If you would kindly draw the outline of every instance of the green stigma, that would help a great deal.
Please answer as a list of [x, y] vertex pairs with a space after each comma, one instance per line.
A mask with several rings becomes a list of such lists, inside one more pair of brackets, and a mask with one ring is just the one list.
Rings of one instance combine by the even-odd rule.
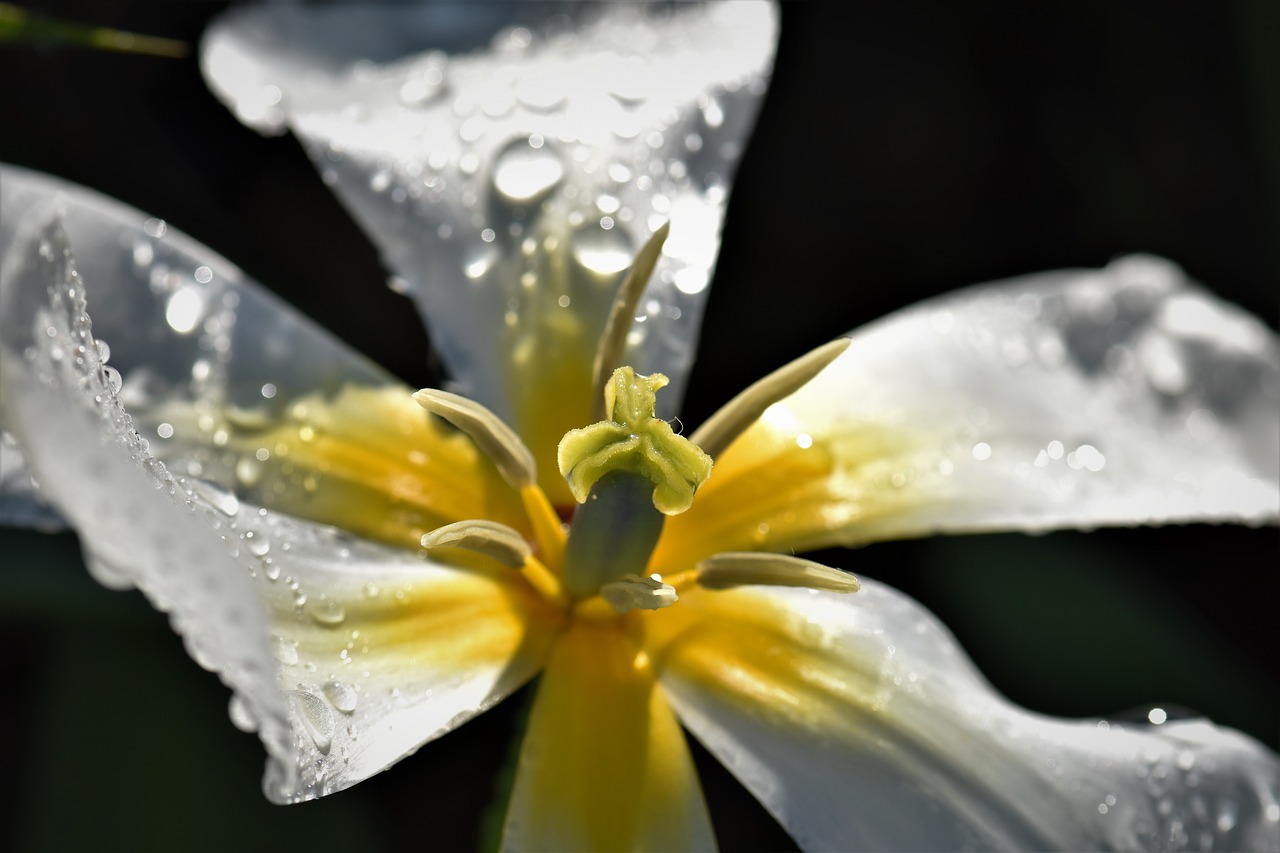
[[657, 373], [647, 376], [637, 375], [631, 367], [615, 369], [604, 390], [606, 415], [611, 419], [571, 431], [563, 437], [558, 450], [558, 466], [578, 504], [585, 503], [594, 485], [607, 474], [621, 472], [641, 475], [653, 484], [652, 500], [655, 508], [665, 515], [675, 515], [685, 512], [692, 504], [696, 490], [711, 475], [712, 459], [694, 444], [673, 432], [669, 424], [655, 416], [656, 392], [669, 383], [667, 377]]

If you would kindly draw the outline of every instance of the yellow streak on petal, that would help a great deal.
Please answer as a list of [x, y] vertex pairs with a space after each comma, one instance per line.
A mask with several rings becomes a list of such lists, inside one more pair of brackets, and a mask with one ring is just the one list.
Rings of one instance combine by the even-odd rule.
[[689, 512], [668, 519], [650, 566], [665, 574], [687, 570], [704, 558], [724, 551], [801, 551], [860, 542], [859, 525], [889, 515], [909, 511], [932, 494], [902, 487], [914, 481], [921, 461], [921, 435], [877, 424], [842, 424], [838, 429], [826, 424], [800, 424], [781, 403], [769, 408], [761, 419], [732, 444], [717, 461], [714, 474], [700, 490]]
[[771, 600], [767, 593], [750, 589], [719, 591], [692, 589], [682, 595], [679, 606], [646, 615], [646, 646], [656, 671], [696, 683], [716, 696], [774, 724], [829, 735], [846, 729], [854, 714], [879, 711], [880, 653], [861, 658], [833, 649], [824, 639], [822, 628]]
[[539, 687], [522, 752], [505, 831], [505, 849], [570, 850], [665, 850], [708, 849], [714, 846], [712, 830], [683, 733], [656, 683], [647, 657], [625, 631], [626, 619], [607, 626], [575, 622], [557, 642]]
[[[335, 399], [303, 398], [290, 406], [284, 422], [271, 421], [264, 429], [231, 415], [226, 450], [243, 460], [242, 496], [294, 516], [337, 526], [364, 537], [405, 548], [416, 548], [422, 535], [444, 524], [478, 517], [506, 524], [531, 539], [532, 534], [519, 494], [507, 485], [492, 464], [469, 439], [426, 413], [414, 402], [408, 389], [347, 387]], [[269, 457], [262, 461], [256, 454], [264, 449]]]
[[423, 680], [438, 681], [467, 676], [482, 668], [506, 667], [518, 657], [528, 661], [543, 661], [562, 616], [507, 568], [450, 569], [424, 563], [420, 577], [399, 573], [396, 577], [352, 576], [335, 577], [298, 609], [287, 596], [271, 602], [275, 631], [296, 645], [300, 659], [328, 667], [347, 668], [375, 684], [407, 684]]

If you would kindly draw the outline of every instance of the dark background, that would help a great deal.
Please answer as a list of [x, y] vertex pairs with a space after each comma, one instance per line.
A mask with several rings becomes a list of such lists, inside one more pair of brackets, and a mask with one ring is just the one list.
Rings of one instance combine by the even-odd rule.
[[[896, 308], [963, 285], [1047, 268], [1102, 265], [1119, 253], [1141, 250], [1171, 257], [1212, 288], [1276, 325], [1280, 254], [1280, 24], [1274, 3], [982, 3], [786, 4], [773, 85], [737, 180], [683, 422], [692, 428], [741, 387], [814, 345]], [[320, 802], [287, 808], [270, 807], [259, 793], [262, 748], [226, 721], [226, 690], [186, 658], [179, 641], [138, 595], [108, 592], [87, 579], [74, 538], [4, 530], [0, 604], [0, 824], [23, 849], [264, 849], [308, 844], [334, 850], [471, 848], [484, 842], [482, 814], [501, 819], [490, 807], [528, 691], [357, 788]], [[1176, 702], [1280, 745], [1275, 614], [1279, 591], [1276, 530], [1195, 526], [1169, 529], [969, 537], [886, 544], [822, 557], [908, 591], [942, 617], [1001, 691], [1028, 708], [1087, 717]], [[0, 44], [0, 158], [80, 182], [163, 218], [211, 247], [413, 385], [431, 381], [428, 342], [408, 302], [388, 291], [374, 251], [318, 179], [293, 137], [264, 139], [240, 125], [205, 89], [194, 58], [167, 60], [46, 45]], [[23, 4], [48, 14], [195, 42], [220, 3], [84, 2]], [[789, 842], [718, 764], [699, 751], [699, 770], [725, 848], [774, 848]]]

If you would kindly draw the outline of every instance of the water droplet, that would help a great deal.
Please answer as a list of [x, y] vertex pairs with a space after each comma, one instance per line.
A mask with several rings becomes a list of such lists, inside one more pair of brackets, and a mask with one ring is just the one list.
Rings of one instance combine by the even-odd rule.
[[174, 429], [172, 425], [166, 422], [158, 425], [156, 430], [158, 437], [166, 439], [171, 438], [174, 433]]
[[296, 643], [278, 636], [275, 639], [275, 656], [280, 663], [286, 666], [293, 666], [297, 665], [299, 658]]
[[328, 706], [318, 697], [308, 692], [296, 691], [290, 694], [299, 718], [304, 728], [322, 754], [328, 754], [336, 728], [335, 720]]
[[268, 382], [263, 384], [260, 389], [261, 396], [266, 399], [271, 399], [275, 397], [277, 393], [277, 386], [273, 383]]
[[244, 457], [237, 461], [235, 472], [237, 480], [245, 487], [252, 487], [257, 484], [261, 477], [262, 473], [262, 467], [255, 459], [248, 457]]
[[330, 627], [340, 625], [345, 619], [345, 611], [340, 603], [322, 596], [310, 604], [307, 609], [308, 613], [320, 624]]
[[110, 359], [111, 351], [109, 345], [104, 341], [100, 339], [94, 341], [96, 351], [101, 362], [105, 364]]
[[270, 581], [274, 582], [279, 579], [281, 572], [279, 565], [269, 558], [265, 558], [262, 563], [264, 576]]
[[247, 549], [256, 556], [265, 556], [270, 550], [270, 541], [265, 537], [252, 531], [247, 531], [243, 536]]
[[143, 227], [144, 232], [149, 236], [156, 238], [163, 237], [168, 229], [165, 220], [150, 218], [144, 222]]
[[233, 517], [239, 512], [239, 501], [233, 493], [223, 490], [204, 481], [197, 480], [192, 482], [192, 489], [195, 495], [226, 516]]
[[491, 243], [482, 243], [464, 262], [463, 268], [465, 276], [474, 281], [478, 281], [485, 275], [498, 259], [498, 251]]
[[330, 681], [324, 685], [323, 690], [325, 696], [334, 707], [342, 713], [347, 714], [353, 713], [358, 703], [358, 694], [351, 685], [338, 681]]
[[104, 378], [113, 392], [119, 392], [122, 386], [123, 382], [121, 375], [118, 370], [108, 365], [102, 367]]
[[575, 259], [588, 270], [599, 274], [610, 275], [620, 272], [630, 266], [634, 250], [631, 241], [622, 228], [604, 229], [597, 223], [587, 223], [576, 231], [572, 237], [572, 252]]
[[165, 315], [166, 321], [174, 331], [180, 334], [188, 334], [199, 325], [205, 314], [206, 304], [204, 289], [196, 285], [186, 285], [175, 290], [167, 301]]

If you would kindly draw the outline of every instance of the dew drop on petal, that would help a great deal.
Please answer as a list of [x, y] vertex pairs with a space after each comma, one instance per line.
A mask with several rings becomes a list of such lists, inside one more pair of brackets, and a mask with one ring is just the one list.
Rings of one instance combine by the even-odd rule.
[[550, 145], [533, 145], [531, 140], [515, 140], [498, 154], [493, 171], [492, 179], [495, 190], [510, 202], [523, 205], [539, 201], [555, 189], [563, 179], [565, 168], [560, 157]]
[[193, 285], [186, 285], [174, 291], [167, 301], [165, 313], [166, 321], [173, 330], [180, 334], [187, 334], [193, 331], [201, 322], [205, 314], [206, 304], [203, 288]]
[[630, 265], [634, 251], [629, 238], [620, 228], [603, 228], [599, 223], [588, 223], [575, 232], [572, 238], [572, 252], [575, 259], [586, 269], [597, 274], [610, 275], [623, 271]]
[[193, 492], [216, 510], [229, 517], [234, 517], [239, 511], [239, 502], [235, 495], [203, 481], [197, 480], [192, 483]]
[[290, 694], [294, 706], [305, 730], [322, 754], [328, 754], [336, 728], [335, 719], [324, 701], [313, 694], [301, 691], [296, 691]]
[[275, 637], [275, 656], [280, 663], [286, 666], [293, 666], [297, 664], [299, 660], [296, 643], [281, 637]]
[[344, 620], [346, 615], [343, 606], [334, 600], [321, 597], [315, 600], [307, 607], [307, 611], [318, 623], [330, 627], [340, 625]]
[[340, 681], [330, 681], [324, 685], [323, 690], [325, 696], [334, 707], [343, 714], [349, 714], [353, 713], [358, 703], [358, 695], [352, 686]]

